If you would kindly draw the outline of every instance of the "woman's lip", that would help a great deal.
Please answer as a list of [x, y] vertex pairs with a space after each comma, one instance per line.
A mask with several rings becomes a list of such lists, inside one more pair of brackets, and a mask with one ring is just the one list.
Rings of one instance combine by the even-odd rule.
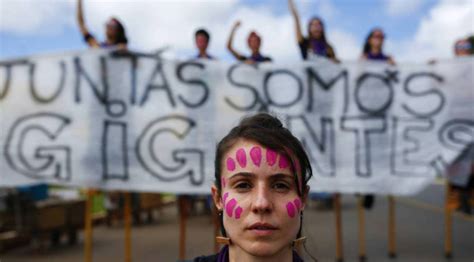
[[248, 229], [253, 230], [265, 231], [266, 230], [274, 230], [278, 229], [277, 227], [271, 224], [262, 222], [257, 222], [248, 227]]

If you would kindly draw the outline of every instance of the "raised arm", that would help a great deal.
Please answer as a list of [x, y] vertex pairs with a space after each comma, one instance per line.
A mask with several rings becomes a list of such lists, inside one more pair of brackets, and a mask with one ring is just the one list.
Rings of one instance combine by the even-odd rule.
[[304, 39], [301, 29], [300, 19], [296, 8], [294, 3], [293, 0], [288, 0], [288, 3], [290, 11], [291, 12], [295, 22], [295, 26], [296, 38], [298, 43], [301, 43]]
[[236, 51], [233, 47], [233, 39], [236, 31], [241, 24], [241, 22], [240, 21], [236, 21], [232, 28], [230, 35], [228, 39], [227, 46], [228, 49], [236, 59], [241, 60], [245, 59], [244, 58], [243, 56]]
[[82, 0], [78, 0], [77, 5], [77, 19], [80, 31], [84, 37], [85, 41], [87, 42], [90, 47], [100, 47], [100, 46], [96, 39], [90, 35], [90, 34], [87, 28], [86, 28], [83, 15]]

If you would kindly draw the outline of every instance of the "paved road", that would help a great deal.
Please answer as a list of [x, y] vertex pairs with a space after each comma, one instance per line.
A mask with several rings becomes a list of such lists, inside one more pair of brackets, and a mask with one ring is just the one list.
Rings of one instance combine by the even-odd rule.
[[[387, 258], [387, 197], [377, 197], [374, 209], [366, 213], [366, 242], [368, 257], [368, 261], [404, 261], [408, 262], [433, 261], [474, 262], [474, 218], [458, 214], [454, 215], [453, 234], [454, 256], [451, 260], [445, 259], [443, 248], [444, 226], [442, 209], [443, 197], [443, 187], [439, 185], [434, 185], [415, 197], [409, 198], [397, 198], [396, 212], [398, 257], [394, 259]], [[177, 214], [175, 206], [164, 209], [163, 214], [155, 224], [134, 227], [132, 235], [133, 247], [133, 261], [177, 261], [178, 251], [178, 231]], [[335, 260], [335, 249], [334, 217], [332, 212], [311, 207], [305, 213], [305, 225], [304, 230], [308, 238], [307, 249], [322, 262]], [[54, 262], [58, 261], [65, 262], [83, 261], [82, 252], [83, 245], [79, 244], [71, 247], [65, 245], [47, 250], [42, 254], [36, 254], [29, 248], [25, 248], [14, 250], [0, 256], [0, 262], [41, 261]], [[119, 224], [110, 228], [101, 225], [94, 230], [94, 261], [110, 261], [114, 262], [123, 261], [123, 230]], [[187, 253], [188, 258], [211, 253], [213, 246], [213, 228], [210, 218], [204, 215], [190, 217], [188, 232]], [[357, 228], [357, 218], [356, 199], [352, 196], [344, 196], [342, 200], [343, 204], [343, 224], [345, 261], [358, 261]], [[311, 261], [306, 254], [307, 261]]]

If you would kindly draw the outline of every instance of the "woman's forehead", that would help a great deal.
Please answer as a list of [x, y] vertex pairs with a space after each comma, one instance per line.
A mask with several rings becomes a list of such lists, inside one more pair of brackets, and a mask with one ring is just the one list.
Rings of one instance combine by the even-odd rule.
[[248, 171], [249, 173], [270, 175], [271, 174], [288, 174], [293, 175], [294, 165], [299, 166], [296, 160], [293, 158], [293, 165], [287, 154], [281, 154], [272, 149], [266, 147], [257, 142], [240, 138], [225, 154], [222, 162], [224, 170], [229, 173], [234, 174], [243, 171]]

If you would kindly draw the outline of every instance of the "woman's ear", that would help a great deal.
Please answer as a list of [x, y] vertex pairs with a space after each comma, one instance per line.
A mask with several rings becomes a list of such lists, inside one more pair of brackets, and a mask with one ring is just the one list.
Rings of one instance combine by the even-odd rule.
[[221, 198], [221, 195], [219, 191], [215, 185], [212, 185], [211, 190], [214, 203], [218, 210], [222, 211], [223, 209]]

